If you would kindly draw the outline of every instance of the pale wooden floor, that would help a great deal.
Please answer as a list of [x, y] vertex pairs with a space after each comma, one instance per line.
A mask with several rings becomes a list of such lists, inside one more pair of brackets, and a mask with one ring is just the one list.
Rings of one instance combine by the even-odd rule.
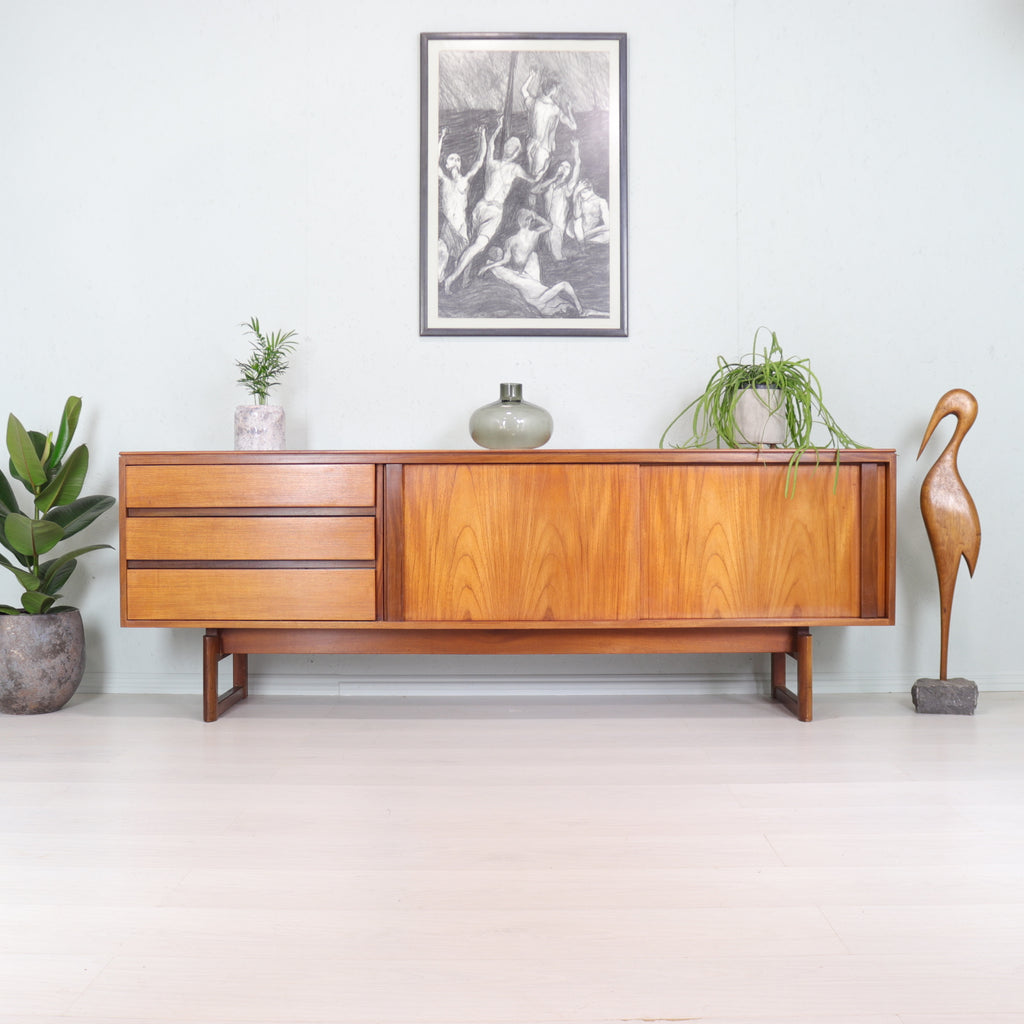
[[816, 722], [802, 725], [764, 697], [377, 699], [252, 698], [212, 726], [201, 723], [198, 696], [82, 696], [57, 715], [0, 720], [0, 1024], [215, 1024], [365, 1024], [577, 1024], [677, 1020], [740, 1024], [1024, 1024], [1024, 694], [983, 693], [976, 717], [915, 716], [907, 695], [816, 698]]

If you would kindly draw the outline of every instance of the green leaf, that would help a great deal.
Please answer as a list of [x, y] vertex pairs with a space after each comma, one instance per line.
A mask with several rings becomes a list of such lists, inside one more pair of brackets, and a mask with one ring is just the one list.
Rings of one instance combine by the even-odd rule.
[[62, 527], [65, 537], [69, 537], [79, 532], [88, 526], [104, 512], [116, 503], [113, 497], [101, 495], [94, 495], [79, 498], [71, 503], [54, 507], [44, 516], [45, 521], [53, 522]]
[[60, 595], [48, 595], [37, 592], [27, 592], [22, 595], [21, 601], [24, 610], [31, 614], [42, 614], [46, 613]]
[[19, 506], [10, 483], [4, 473], [0, 471], [0, 510], [3, 514], [20, 512]]
[[25, 569], [16, 566], [0, 554], [0, 565], [6, 568], [13, 573], [21, 585], [24, 590], [35, 590], [39, 588], [40, 584], [39, 577], [34, 573]]
[[14, 551], [26, 555], [37, 556], [51, 550], [63, 537], [64, 533], [61, 527], [55, 523], [42, 520], [34, 521], [20, 514], [7, 515], [4, 525], [5, 534]]
[[66, 505], [77, 499], [83, 487], [89, 460], [87, 447], [83, 444], [73, 451], [58, 473], [38, 496], [35, 503], [36, 507], [40, 513], [45, 513], [55, 505]]
[[46, 472], [30, 436], [13, 413], [9, 416], [7, 432], [7, 445], [13, 467], [18, 477], [27, 483], [35, 493], [47, 483]]
[[[13, 554], [21, 564], [27, 568], [31, 566], [31, 558], [15, 550], [7, 539], [6, 532], [6, 516], [0, 519], [0, 546]], [[0, 564], [8, 564], [2, 554], [0, 554]]]
[[[64, 553], [61, 557], [46, 564], [40, 571], [46, 571], [39, 589], [49, 593], [56, 588], [55, 583], [62, 586], [62, 582], [58, 581], [58, 572], [69, 563], [74, 563], [79, 556], [91, 551], [105, 548], [112, 549], [110, 544], [95, 544]], [[74, 568], [74, 564], [63, 578], [64, 581]]]
[[77, 561], [73, 556], [70, 560], [62, 559], [45, 563], [40, 566], [40, 572], [43, 578], [40, 590], [45, 593], [57, 595], [65, 585], [77, 567]]
[[62, 415], [57, 437], [53, 443], [49, 459], [50, 467], [56, 466], [63, 458], [69, 447], [78, 423], [82, 406], [81, 398], [72, 396], [67, 399]]

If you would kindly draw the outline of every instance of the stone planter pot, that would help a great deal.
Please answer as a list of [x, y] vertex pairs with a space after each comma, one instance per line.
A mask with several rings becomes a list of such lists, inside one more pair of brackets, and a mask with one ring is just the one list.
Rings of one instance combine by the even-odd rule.
[[285, 412], [282, 406], [274, 405], [241, 405], [236, 407], [234, 418], [234, 449], [244, 451], [283, 450], [285, 446]]
[[0, 712], [13, 715], [49, 713], [63, 708], [76, 691], [83, 677], [85, 666], [85, 639], [82, 618], [77, 608], [38, 615], [0, 615]]
[[781, 390], [756, 387], [741, 391], [734, 410], [734, 417], [740, 438], [747, 444], [756, 446], [781, 445], [785, 442], [787, 426], [785, 408]]

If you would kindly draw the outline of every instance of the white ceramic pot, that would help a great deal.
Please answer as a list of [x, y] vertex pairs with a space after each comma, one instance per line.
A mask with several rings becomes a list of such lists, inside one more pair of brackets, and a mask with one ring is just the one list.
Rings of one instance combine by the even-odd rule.
[[734, 412], [739, 437], [748, 444], [756, 446], [783, 445], [786, 439], [787, 426], [782, 393], [778, 389], [756, 388], [747, 388], [740, 393]]
[[283, 450], [285, 446], [285, 412], [283, 407], [275, 405], [241, 405], [236, 407], [234, 418], [234, 449], [244, 451]]

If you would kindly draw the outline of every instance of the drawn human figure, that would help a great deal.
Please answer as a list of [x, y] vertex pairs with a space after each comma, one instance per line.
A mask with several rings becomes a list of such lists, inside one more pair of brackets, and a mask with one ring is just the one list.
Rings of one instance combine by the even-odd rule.
[[551, 230], [551, 223], [527, 207], [522, 207], [517, 214], [518, 231], [507, 239], [504, 248], [508, 263], [513, 269], [522, 271], [539, 280], [540, 276], [539, 256], [536, 251], [541, 237]]
[[507, 249], [503, 252], [499, 247], [492, 247], [488, 253], [488, 261], [478, 274], [490, 273], [498, 280], [512, 287], [529, 306], [545, 317], [570, 316], [582, 316], [586, 314], [571, 284], [564, 280], [552, 286], [547, 286], [524, 270], [516, 269], [508, 265], [511, 257]]
[[573, 198], [573, 235], [580, 244], [595, 243], [609, 244], [610, 239], [610, 220], [608, 201], [595, 194], [591, 181], [584, 179], [576, 187]]
[[572, 213], [572, 196], [578, 182], [580, 170], [580, 148], [578, 139], [574, 138], [571, 143], [573, 156], [572, 164], [563, 160], [557, 166], [553, 175], [536, 185], [532, 191], [541, 195], [547, 216], [551, 223], [551, 229], [547, 237], [548, 248], [556, 261], [563, 260], [563, 244]]
[[455, 268], [443, 281], [444, 293], [449, 293], [453, 284], [466, 270], [477, 256], [486, 250], [501, 224], [505, 202], [512, 187], [518, 179], [532, 185], [534, 181], [517, 161], [523, 145], [516, 136], [506, 140], [500, 158], [496, 158], [494, 152], [495, 140], [503, 125], [503, 116], [498, 119], [497, 126], [487, 140], [484, 167], [485, 180], [484, 195], [474, 206], [472, 217], [473, 240], [461, 255]]
[[[527, 144], [528, 169], [536, 180], [546, 173], [555, 149], [555, 140], [558, 124], [564, 124], [574, 132], [578, 129], [569, 102], [561, 105], [556, 95], [560, 88], [560, 81], [551, 74], [540, 80], [537, 68], [533, 68], [520, 89], [528, 113], [529, 137]], [[535, 92], [533, 86], [539, 78], [539, 88]]]
[[482, 166], [485, 157], [486, 137], [485, 128], [482, 124], [479, 128], [479, 147], [477, 157], [467, 172], [463, 175], [461, 156], [453, 151], [442, 161], [443, 148], [448, 127], [441, 129], [438, 145], [438, 164], [439, 200], [441, 217], [439, 225], [439, 277], [443, 276], [444, 271], [449, 261], [458, 259], [469, 244], [467, 216], [469, 186]]

